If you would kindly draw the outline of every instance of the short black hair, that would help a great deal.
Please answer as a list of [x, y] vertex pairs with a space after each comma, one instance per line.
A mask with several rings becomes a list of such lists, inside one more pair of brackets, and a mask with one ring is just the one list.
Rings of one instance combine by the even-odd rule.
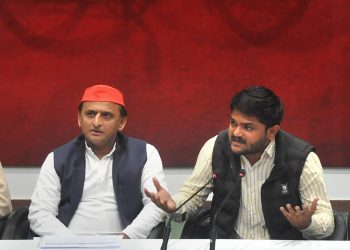
[[246, 115], [253, 116], [255, 117], [268, 128], [269, 128], [275, 125], [280, 125], [283, 118], [284, 110], [283, 104], [278, 96], [271, 90], [265, 87], [261, 86], [254, 86], [245, 89], [241, 91], [232, 97], [230, 105], [231, 112], [235, 109], [241, 112]]
[[[118, 105], [120, 108], [120, 113], [122, 117], [126, 117], [127, 116], [127, 112], [124, 106], [120, 105]], [[79, 114], [81, 112], [83, 105], [84, 102], [81, 102], [78, 107]]]

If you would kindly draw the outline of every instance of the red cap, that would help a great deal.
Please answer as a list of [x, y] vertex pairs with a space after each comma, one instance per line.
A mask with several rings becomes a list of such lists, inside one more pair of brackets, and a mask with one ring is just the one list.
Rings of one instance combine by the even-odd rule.
[[104, 85], [94, 85], [94, 86], [86, 88], [83, 95], [81, 102], [89, 101], [104, 102], [110, 102], [115, 103], [121, 105], [125, 107], [123, 95], [119, 90], [110, 86]]

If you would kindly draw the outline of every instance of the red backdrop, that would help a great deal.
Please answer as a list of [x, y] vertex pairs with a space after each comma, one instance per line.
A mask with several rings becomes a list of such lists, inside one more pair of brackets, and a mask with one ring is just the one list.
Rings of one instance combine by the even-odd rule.
[[294, 1], [267, 0], [263, 1], [241, 0], [136, 0], [132, 1], [112, 0], [89, 1], [73, 0], [0, 0], [0, 122], [0, 158], [5, 166], [38, 166], [52, 149], [66, 142], [79, 133], [77, 125], [77, 107], [84, 88], [95, 83], [106, 83], [113, 84], [125, 93], [129, 115], [126, 134], [146, 140], [157, 147], [166, 166], [192, 166], [203, 142], [228, 126], [229, 105], [230, 97], [241, 88], [255, 84], [271, 87], [285, 102], [286, 115], [281, 127], [314, 144], [325, 167], [350, 167], [350, 136], [348, 132], [350, 121], [349, 95], [350, 65], [350, 0]]

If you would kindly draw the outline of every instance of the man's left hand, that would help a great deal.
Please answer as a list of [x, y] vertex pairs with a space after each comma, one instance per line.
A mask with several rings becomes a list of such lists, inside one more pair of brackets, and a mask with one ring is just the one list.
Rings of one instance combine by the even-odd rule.
[[315, 211], [316, 211], [317, 203], [319, 199], [315, 198], [312, 202], [310, 206], [303, 206], [302, 210], [299, 206], [292, 207], [292, 205], [287, 203], [286, 207], [280, 207], [280, 210], [284, 216], [290, 223], [293, 226], [300, 230], [302, 230], [308, 227], [311, 223], [311, 218]]

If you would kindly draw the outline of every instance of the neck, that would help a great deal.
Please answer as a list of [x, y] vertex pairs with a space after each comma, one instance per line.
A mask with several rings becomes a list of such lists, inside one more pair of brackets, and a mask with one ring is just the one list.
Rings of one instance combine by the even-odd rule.
[[86, 140], [86, 142], [87, 146], [91, 148], [92, 152], [100, 159], [101, 159], [105, 156], [110, 153], [116, 143], [118, 144], [118, 140], [117, 138], [113, 138], [115, 139], [109, 141], [102, 145], [99, 145], [93, 144], [90, 142]]
[[102, 150], [92, 149], [92, 150], [96, 156], [100, 159], [101, 159], [106, 155], [113, 149], [111, 148], [107, 149], [102, 149], [104, 150], [100, 149]]
[[248, 159], [248, 160], [252, 166], [259, 160], [260, 160], [262, 153], [262, 152], [260, 153], [253, 154], [247, 155], [244, 156]]
[[93, 145], [89, 146], [95, 155], [100, 159], [101, 159], [105, 156], [110, 153], [114, 146], [114, 142], [113, 144], [102, 147], [97, 147], [99, 146]]
[[266, 138], [265, 142], [261, 144], [263, 146], [261, 147], [256, 147], [255, 150], [252, 150], [251, 153], [247, 154], [245, 154], [245, 156], [251, 164], [252, 166], [260, 159], [266, 148], [267, 148], [271, 141], [267, 138]]

